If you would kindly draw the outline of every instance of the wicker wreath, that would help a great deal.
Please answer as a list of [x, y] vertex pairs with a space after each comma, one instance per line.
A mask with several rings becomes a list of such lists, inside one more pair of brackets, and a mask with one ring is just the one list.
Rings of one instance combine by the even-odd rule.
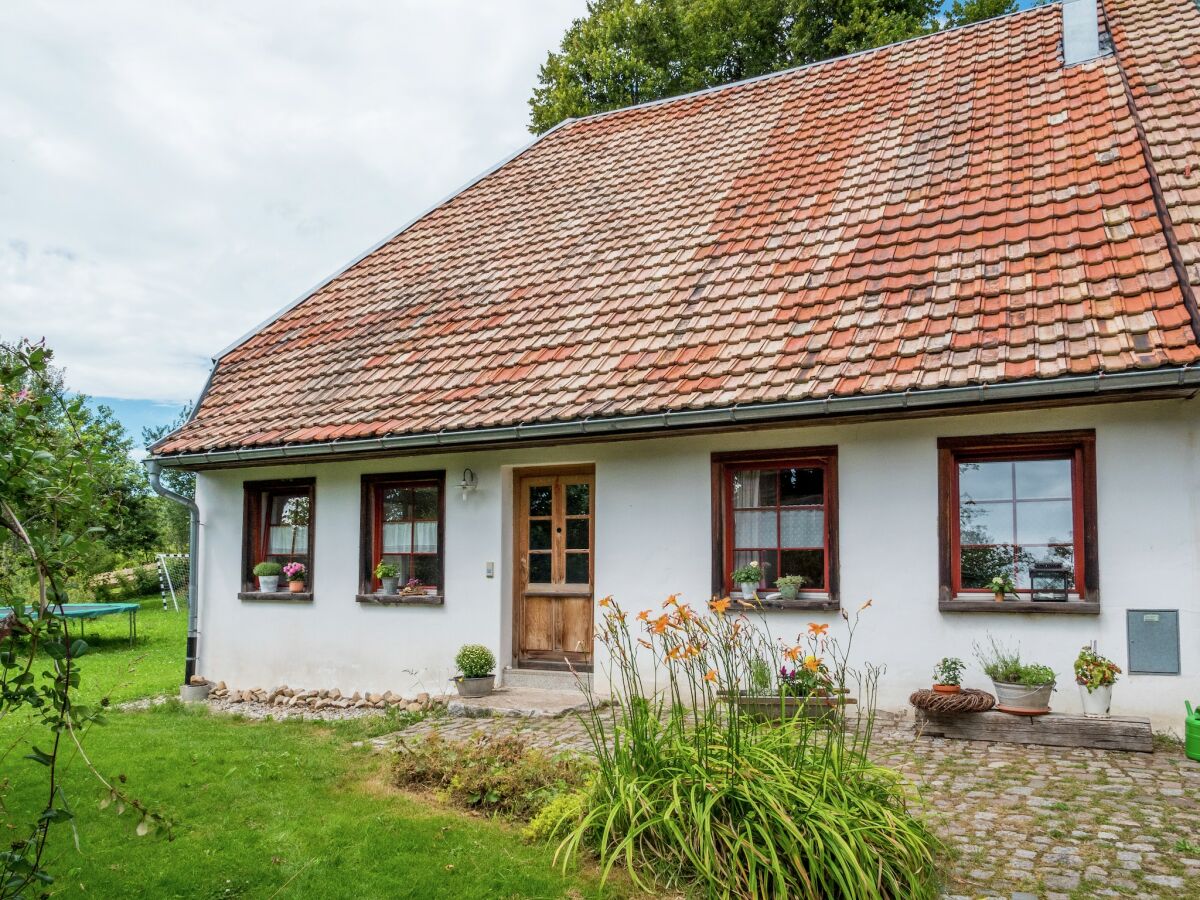
[[924, 689], [913, 692], [908, 699], [911, 705], [926, 712], [938, 714], [959, 714], [983, 712], [992, 709], [995, 704], [995, 698], [985, 691], [964, 688], [961, 692], [950, 694], [938, 693], [928, 689]]

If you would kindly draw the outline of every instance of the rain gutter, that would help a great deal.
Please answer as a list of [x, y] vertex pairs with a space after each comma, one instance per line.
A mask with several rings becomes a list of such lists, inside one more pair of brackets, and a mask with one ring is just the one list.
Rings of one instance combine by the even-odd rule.
[[144, 461], [148, 479], [152, 488], [157, 494], [184, 506], [189, 510], [189, 541], [188, 628], [184, 685], [189, 684], [191, 679], [196, 673], [198, 642], [198, 557], [199, 509], [194, 499], [178, 494], [165, 486], [160, 482], [162, 465], [158, 458], [149, 458]]
[[519, 442], [551, 442], [562, 439], [670, 432], [712, 427], [811, 421], [836, 417], [859, 416], [1030, 401], [1083, 398], [1133, 391], [1200, 388], [1200, 367], [1189, 365], [1183, 367], [923, 390], [746, 405], [600, 418], [589, 417], [570, 421], [491, 428], [467, 429], [373, 438], [184, 453], [152, 457], [147, 461], [168, 467], [194, 468], [279, 461], [314, 461], [346, 455], [462, 448], [495, 448]]

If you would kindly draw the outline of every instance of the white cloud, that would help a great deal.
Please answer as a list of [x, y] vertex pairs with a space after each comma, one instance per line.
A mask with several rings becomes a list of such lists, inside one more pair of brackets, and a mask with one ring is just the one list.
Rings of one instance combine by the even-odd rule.
[[584, 12], [584, 0], [345, 2], [14, 3], [0, 8], [0, 337], [47, 337], [72, 388], [99, 395], [178, 401], [195, 396], [204, 381], [210, 356], [416, 214], [528, 140], [526, 100], [541, 62], [573, 18]]

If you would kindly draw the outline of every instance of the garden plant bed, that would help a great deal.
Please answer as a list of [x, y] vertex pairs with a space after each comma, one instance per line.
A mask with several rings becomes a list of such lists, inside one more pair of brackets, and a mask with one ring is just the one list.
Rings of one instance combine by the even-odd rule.
[[983, 741], [1002, 741], [1024, 744], [1145, 752], [1153, 751], [1153, 735], [1149, 719], [1136, 717], [1090, 718], [1059, 713], [1039, 715], [1023, 715], [994, 711], [963, 715], [939, 715], [917, 710], [914, 729], [921, 736]]
[[735, 698], [725, 697], [726, 700], [732, 700], [741, 712], [763, 721], [778, 721], [782, 718], [790, 718], [799, 714], [812, 718], [824, 718], [845, 707], [858, 703], [855, 698], [843, 696], [810, 696], [806, 697], [784, 696], [754, 696], [744, 694]]

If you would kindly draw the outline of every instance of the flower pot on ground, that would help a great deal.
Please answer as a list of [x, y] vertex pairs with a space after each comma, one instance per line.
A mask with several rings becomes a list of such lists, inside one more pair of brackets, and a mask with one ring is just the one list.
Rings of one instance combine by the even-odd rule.
[[458, 670], [461, 674], [453, 679], [460, 696], [466, 698], [480, 697], [489, 694], [494, 688], [495, 657], [487, 647], [479, 644], [466, 644], [461, 647], [456, 656], [455, 661]]
[[762, 571], [757, 560], [735, 569], [731, 574], [731, 581], [737, 586], [744, 597], [748, 598], [757, 594], [758, 586], [762, 579]]
[[282, 571], [282, 566], [278, 563], [270, 561], [263, 561], [254, 566], [253, 573], [257, 577], [259, 591], [267, 594], [278, 590], [279, 577]]
[[1101, 655], [1092, 647], [1085, 645], [1081, 650], [1074, 663], [1075, 680], [1080, 687], [1084, 715], [1088, 717], [1102, 718], [1110, 716], [1111, 697], [1113, 685], [1122, 671], [1113, 661]]
[[291, 562], [283, 566], [282, 570], [283, 574], [288, 580], [289, 590], [294, 593], [304, 592], [307, 572], [304, 564], [297, 562]]
[[938, 693], [948, 694], [959, 693], [961, 689], [961, 679], [966, 667], [964, 662], [960, 659], [952, 657], [943, 657], [935, 667], [933, 675], [933, 690]]
[[806, 579], [802, 576], [794, 575], [780, 577], [776, 582], [776, 586], [779, 590], [782, 599], [787, 600], [794, 600], [798, 598], [799, 592], [802, 586], [806, 583]]
[[374, 571], [374, 576], [380, 581], [382, 586], [381, 591], [383, 594], [394, 595], [398, 593], [399, 587], [399, 575], [398, 568], [394, 565], [385, 563], [381, 561], [376, 567]]
[[989, 638], [989, 645], [986, 649], [976, 644], [975, 652], [985, 673], [992, 679], [997, 699], [997, 707], [999, 711], [1022, 715], [1038, 715], [1048, 713], [1050, 699], [1056, 683], [1055, 674], [1051, 668], [1040, 664], [1022, 662], [1018, 649], [1010, 649]]

